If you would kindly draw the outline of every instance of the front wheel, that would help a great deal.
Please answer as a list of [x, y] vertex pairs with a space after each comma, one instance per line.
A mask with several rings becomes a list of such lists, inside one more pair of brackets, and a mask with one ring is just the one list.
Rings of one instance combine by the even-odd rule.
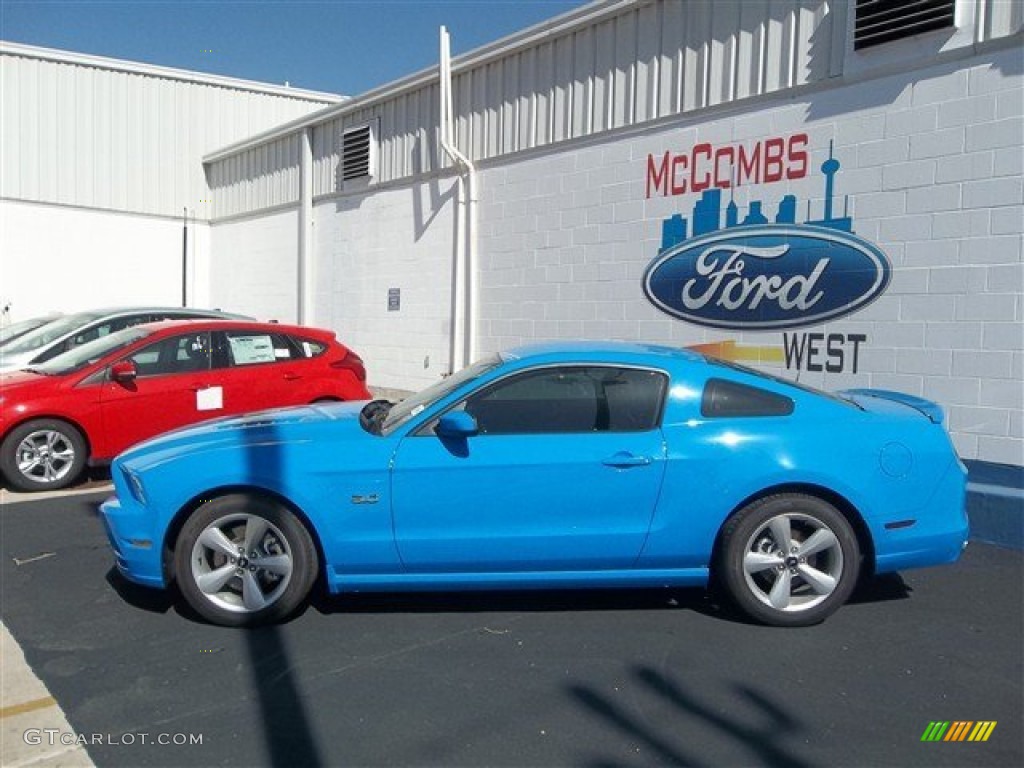
[[17, 490], [30, 491], [57, 490], [70, 485], [83, 470], [87, 457], [86, 442], [79, 430], [67, 422], [54, 419], [40, 419], [26, 423], [12, 430], [0, 447], [0, 467], [9, 484]]
[[718, 573], [730, 597], [745, 614], [761, 623], [778, 626], [805, 626], [819, 623], [836, 610], [847, 600], [856, 585], [861, 560], [857, 538], [847, 518], [830, 504], [819, 498], [800, 494], [781, 494], [757, 501], [740, 510], [725, 524], [719, 552]]
[[199, 507], [186, 522], [178, 537], [174, 555], [175, 576], [183, 596], [194, 610], [213, 623], [226, 626], [252, 626], [280, 621], [294, 612], [306, 599], [316, 578], [318, 567], [317, 552], [309, 533], [293, 513], [275, 501], [264, 497], [235, 494], [215, 499]]

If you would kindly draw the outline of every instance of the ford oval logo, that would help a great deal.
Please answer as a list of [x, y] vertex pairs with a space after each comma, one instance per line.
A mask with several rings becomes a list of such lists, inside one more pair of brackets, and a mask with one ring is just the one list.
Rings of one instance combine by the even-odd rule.
[[732, 228], [692, 239], [663, 251], [646, 269], [643, 285], [646, 296], [656, 307], [677, 318], [708, 327], [745, 330], [783, 329], [820, 324], [858, 311], [879, 297], [888, 286], [892, 270], [886, 257], [878, 248], [847, 231], [818, 226], [786, 224], [768, 224]]

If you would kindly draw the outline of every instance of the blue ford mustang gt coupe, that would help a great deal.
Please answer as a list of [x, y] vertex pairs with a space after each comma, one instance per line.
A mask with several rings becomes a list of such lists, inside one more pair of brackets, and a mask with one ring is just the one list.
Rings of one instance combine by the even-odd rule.
[[207, 422], [141, 443], [117, 458], [111, 470], [117, 494], [101, 506], [119, 572], [138, 584], [164, 588], [176, 581], [185, 600], [209, 622], [239, 626], [284, 620], [305, 602], [318, 578], [331, 592], [716, 585], [750, 618], [771, 625], [802, 626], [822, 621], [848, 598], [860, 575], [954, 562], [966, 542], [965, 470], [951, 446], [940, 407], [927, 400], [883, 390], [851, 390], [831, 395], [688, 351], [636, 344], [560, 343], [521, 348], [485, 359], [396, 404], [383, 401], [305, 406]]

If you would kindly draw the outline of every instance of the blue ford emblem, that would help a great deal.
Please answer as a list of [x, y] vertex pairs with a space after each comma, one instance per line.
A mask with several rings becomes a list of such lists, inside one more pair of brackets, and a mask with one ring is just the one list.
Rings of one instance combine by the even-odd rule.
[[643, 285], [646, 296], [657, 308], [677, 318], [707, 327], [756, 330], [783, 329], [820, 324], [860, 310], [883, 294], [891, 278], [891, 268], [884, 254], [876, 247], [849, 232], [827, 227], [789, 224], [766, 224], [723, 230], [689, 240], [663, 251], [646, 269]]

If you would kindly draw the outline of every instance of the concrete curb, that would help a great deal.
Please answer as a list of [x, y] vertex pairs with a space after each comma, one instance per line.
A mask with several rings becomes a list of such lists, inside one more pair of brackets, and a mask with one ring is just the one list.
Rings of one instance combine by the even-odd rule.
[[6, 768], [92, 768], [94, 764], [83, 746], [77, 743], [78, 735], [74, 732], [58, 704], [41, 681], [30, 669], [19, 646], [4, 625], [0, 622], [0, 764]]

